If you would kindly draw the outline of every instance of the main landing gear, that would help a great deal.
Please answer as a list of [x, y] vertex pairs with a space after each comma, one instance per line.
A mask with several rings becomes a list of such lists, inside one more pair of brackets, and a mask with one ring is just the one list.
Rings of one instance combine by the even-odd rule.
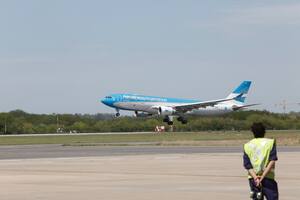
[[180, 116], [176, 119], [183, 124], [187, 124], [188, 120], [187, 122], [187, 119], [181, 116]]
[[[164, 117], [163, 122], [167, 123], [169, 125], [173, 125], [174, 124], [173, 120], [173, 116], [165, 116], [165, 119]], [[188, 120], [187, 122], [187, 119], [181, 116], [180, 116], [176, 119], [183, 124], [187, 124]]]
[[165, 116], [165, 119], [164, 117], [163, 122], [167, 123], [169, 125], [173, 125], [173, 116]]

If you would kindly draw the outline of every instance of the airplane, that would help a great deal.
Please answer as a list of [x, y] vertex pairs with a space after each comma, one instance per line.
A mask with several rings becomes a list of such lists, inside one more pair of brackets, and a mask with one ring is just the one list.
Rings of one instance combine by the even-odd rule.
[[107, 96], [101, 100], [102, 103], [116, 110], [116, 117], [120, 117], [120, 110], [134, 111], [136, 117], [163, 116], [163, 121], [169, 125], [173, 125], [173, 121], [174, 117], [183, 124], [187, 123], [186, 115], [206, 116], [223, 115], [232, 112], [244, 109], [248, 107], [257, 105], [259, 104], [250, 104], [246, 105], [245, 102], [249, 89], [251, 85], [251, 81], [243, 81], [236, 89], [225, 98], [221, 99], [206, 101], [193, 100], [189, 99], [172, 98], [153, 96], [149, 96], [134, 94], [114, 94]]

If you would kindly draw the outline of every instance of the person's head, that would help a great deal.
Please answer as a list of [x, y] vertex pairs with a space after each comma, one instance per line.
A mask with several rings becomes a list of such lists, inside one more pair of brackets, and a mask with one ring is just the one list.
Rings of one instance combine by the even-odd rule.
[[261, 123], [253, 123], [251, 127], [251, 130], [255, 138], [263, 138], [265, 135], [265, 126]]

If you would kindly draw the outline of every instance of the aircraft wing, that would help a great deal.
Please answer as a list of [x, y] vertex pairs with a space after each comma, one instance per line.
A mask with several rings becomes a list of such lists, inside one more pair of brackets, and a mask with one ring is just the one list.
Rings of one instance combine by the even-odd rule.
[[240, 94], [232, 98], [228, 98], [224, 99], [215, 100], [200, 102], [195, 103], [185, 104], [173, 107], [177, 112], [187, 112], [193, 110], [193, 109], [204, 108], [208, 106], [213, 106], [219, 103], [229, 101], [239, 97], [243, 95], [244, 94]]

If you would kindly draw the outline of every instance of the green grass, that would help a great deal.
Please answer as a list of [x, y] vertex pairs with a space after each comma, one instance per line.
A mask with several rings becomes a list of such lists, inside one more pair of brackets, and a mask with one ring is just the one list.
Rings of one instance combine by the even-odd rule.
[[[138, 142], [147, 143], [155, 142], [162, 143], [171, 143], [176, 144], [176, 142], [180, 143], [184, 145], [184, 142], [193, 142], [193, 144], [197, 145], [197, 142], [214, 141], [218, 144], [218, 141], [231, 141], [231, 143], [235, 141], [239, 144], [244, 141], [248, 140], [252, 138], [252, 134], [249, 132], [218, 132], [209, 132], [187, 133], [178, 133], [146, 134], [118, 135], [82, 135], [40, 136], [0, 136], [0, 145], [18, 145], [41, 144], [53, 144], [76, 145], [86, 145], [90, 144], [97, 145], [102, 145], [116, 143], [122, 144]], [[267, 137], [276, 138], [279, 144], [286, 145], [296, 145], [300, 144], [300, 131], [272, 131], [267, 134]]]

